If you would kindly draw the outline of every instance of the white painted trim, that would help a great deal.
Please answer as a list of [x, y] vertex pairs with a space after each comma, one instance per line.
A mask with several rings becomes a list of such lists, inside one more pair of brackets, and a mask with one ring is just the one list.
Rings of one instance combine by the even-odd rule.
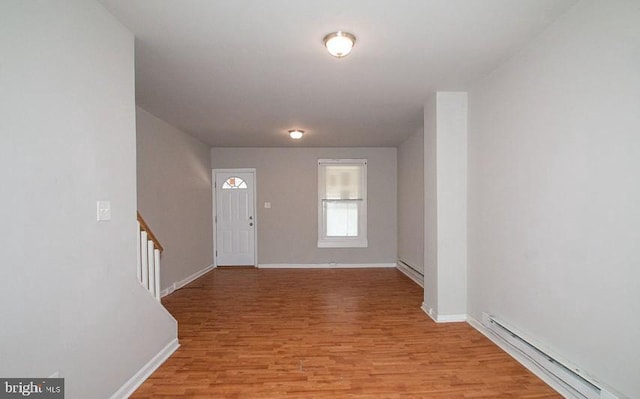
[[109, 398], [114, 399], [120, 399], [127, 398], [134, 393], [137, 388], [159, 367], [178, 349], [180, 345], [177, 338], [170, 342], [161, 350], [146, 364], [123, 385]]
[[349, 238], [338, 238], [332, 239], [326, 238], [322, 238], [317, 241], [317, 247], [320, 248], [368, 248], [368, 240], [365, 238], [357, 238], [353, 239]]
[[421, 307], [421, 311], [422, 309], [433, 321], [437, 323], [438, 321], [435, 313], [433, 310], [433, 309], [427, 307], [427, 306], [424, 302]]
[[212, 183], [211, 187], [212, 191], [212, 221], [213, 229], [212, 236], [213, 258], [213, 266], [218, 267], [218, 262], [216, 254], [217, 233], [216, 218], [217, 214], [216, 199], [216, 187], [215, 185], [217, 172], [226, 173], [238, 172], [243, 173], [253, 173], [253, 185], [254, 191], [253, 200], [254, 230], [254, 262], [257, 267], [258, 261], [258, 214], [257, 209], [258, 188], [257, 173], [256, 168], [238, 168], [228, 169], [223, 168], [219, 169], [212, 169]]
[[207, 273], [216, 267], [216, 266], [212, 264], [197, 272], [193, 274], [178, 282], [175, 282], [168, 287], [164, 289], [160, 292], [160, 297], [164, 297], [183, 287], [188, 284]]
[[422, 303], [421, 309], [433, 320], [437, 323], [439, 323], [466, 322], [468, 316], [465, 314], [450, 314], [440, 315], [432, 309], [428, 308], [426, 304]]
[[566, 398], [575, 398], [575, 395], [564, 387], [563, 385], [528, 358], [503, 342], [495, 336], [478, 321], [471, 316], [467, 316], [467, 323], [486, 337], [508, 354], [526, 368], [542, 380], [548, 385]]
[[216, 169], [212, 169], [211, 176], [212, 204], [211, 202], [212, 208], [212, 217], [211, 222], [213, 227], [212, 232], [212, 248], [213, 266], [217, 267], [216, 245], [217, 241], [217, 227], [216, 218], [217, 214], [216, 201]]
[[461, 322], [466, 322], [467, 318], [467, 314], [451, 314], [447, 315], [437, 315], [437, 322], [440, 323]]
[[328, 263], [326, 264], [258, 264], [257, 268], [286, 268], [305, 269], [320, 268], [324, 269], [329, 268], [392, 268], [396, 267], [396, 263], [376, 263], [356, 264]]
[[416, 271], [405, 265], [401, 262], [397, 262], [397, 264], [396, 268], [405, 275], [421, 287], [424, 288], [424, 277], [421, 275]]

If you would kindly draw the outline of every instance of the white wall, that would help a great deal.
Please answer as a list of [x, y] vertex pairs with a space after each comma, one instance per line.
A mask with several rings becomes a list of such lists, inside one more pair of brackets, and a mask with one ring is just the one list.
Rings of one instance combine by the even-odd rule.
[[164, 248], [161, 265], [161, 288], [166, 288], [204, 269], [213, 263], [212, 220], [212, 195], [210, 157], [210, 147], [142, 109], [137, 107], [137, 168], [138, 208], [143, 217], [160, 241]]
[[[65, 378], [66, 398], [105, 398], [112, 394], [157, 353], [176, 337], [176, 321], [136, 282], [136, 223], [135, 126], [133, 36], [96, 2], [84, 0], [57, 2], [15, 1], [0, 1], [1, 28], [0, 41], [0, 171], [3, 194], [0, 199], [3, 286], [0, 292], [0, 375], [4, 377], [47, 377], [57, 372]], [[96, 223], [96, 200], [111, 200], [112, 221]]]
[[[211, 150], [212, 168], [256, 168], [257, 188], [258, 263], [263, 264], [316, 264], [337, 263], [354, 264], [377, 263], [395, 263], [397, 254], [397, 148], [215, 148]], [[368, 158], [367, 173], [368, 207], [368, 248], [317, 248], [318, 230], [317, 192], [318, 188], [317, 160], [323, 158]], [[272, 209], [264, 209], [264, 202], [271, 202]]]
[[431, 309], [435, 312], [438, 306], [438, 275], [437, 252], [437, 235], [438, 217], [437, 200], [436, 135], [436, 98], [433, 94], [428, 100], [424, 107], [424, 181], [424, 199], [425, 203], [424, 216], [424, 286], [424, 309]]
[[437, 315], [465, 315], [467, 311], [467, 147], [467, 94], [460, 92], [437, 92], [436, 97], [437, 106], [436, 115], [437, 137], [436, 142], [437, 162], [437, 189], [438, 219], [437, 228], [438, 296]]
[[424, 149], [424, 133], [422, 127], [399, 146], [397, 154], [398, 174], [398, 258], [422, 274], [424, 270]]
[[640, 343], [640, 250], [640, 5], [637, 1], [581, 1], [533, 43], [474, 87], [470, 92], [469, 233], [469, 302], [471, 315], [479, 320], [483, 311], [495, 314], [571, 361], [584, 370], [630, 397], [640, 397]]
[[460, 92], [437, 92], [425, 106], [425, 195], [427, 209], [425, 223], [425, 262], [428, 266], [425, 275], [425, 298], [424, 307], [437, 320], [462, 320], [467, 311], [467, 114], [467, 94]]

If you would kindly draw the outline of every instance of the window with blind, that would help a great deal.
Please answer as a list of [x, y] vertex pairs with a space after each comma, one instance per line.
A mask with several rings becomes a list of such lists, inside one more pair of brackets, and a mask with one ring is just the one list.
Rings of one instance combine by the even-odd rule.
[[318, 179], [319, 183], [318, 196], [318, 248], [349, 247], [367, 247], [367, 194], [366, 181], [367, 161], [363, 159], [320, 159], [318, 163]]

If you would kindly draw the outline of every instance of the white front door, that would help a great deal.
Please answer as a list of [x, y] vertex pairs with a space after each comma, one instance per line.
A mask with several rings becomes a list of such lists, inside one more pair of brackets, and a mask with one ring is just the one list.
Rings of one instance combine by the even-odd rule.
[[215, 171], [216, 213], [216, 250], [218, 266], [237, 266], [246, 265], [255, 266], [255, 212], [254, 193], [255, 189], [254, 180], [254, 172], [232, 171]]

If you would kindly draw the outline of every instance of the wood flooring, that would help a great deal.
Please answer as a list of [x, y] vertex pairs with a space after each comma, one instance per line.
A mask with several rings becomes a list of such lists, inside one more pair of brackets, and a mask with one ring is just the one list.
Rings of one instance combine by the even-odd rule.
[[422, 289], [395, 269], [288, 269], [218, 268], [164, 299], [163, 303], [179, 322], [179, 339], [181, 346], [135, 393], [131, 398], [363, 398], [561, 398], [558, 394], [466, 323], [437, 324], [421, 311]]

